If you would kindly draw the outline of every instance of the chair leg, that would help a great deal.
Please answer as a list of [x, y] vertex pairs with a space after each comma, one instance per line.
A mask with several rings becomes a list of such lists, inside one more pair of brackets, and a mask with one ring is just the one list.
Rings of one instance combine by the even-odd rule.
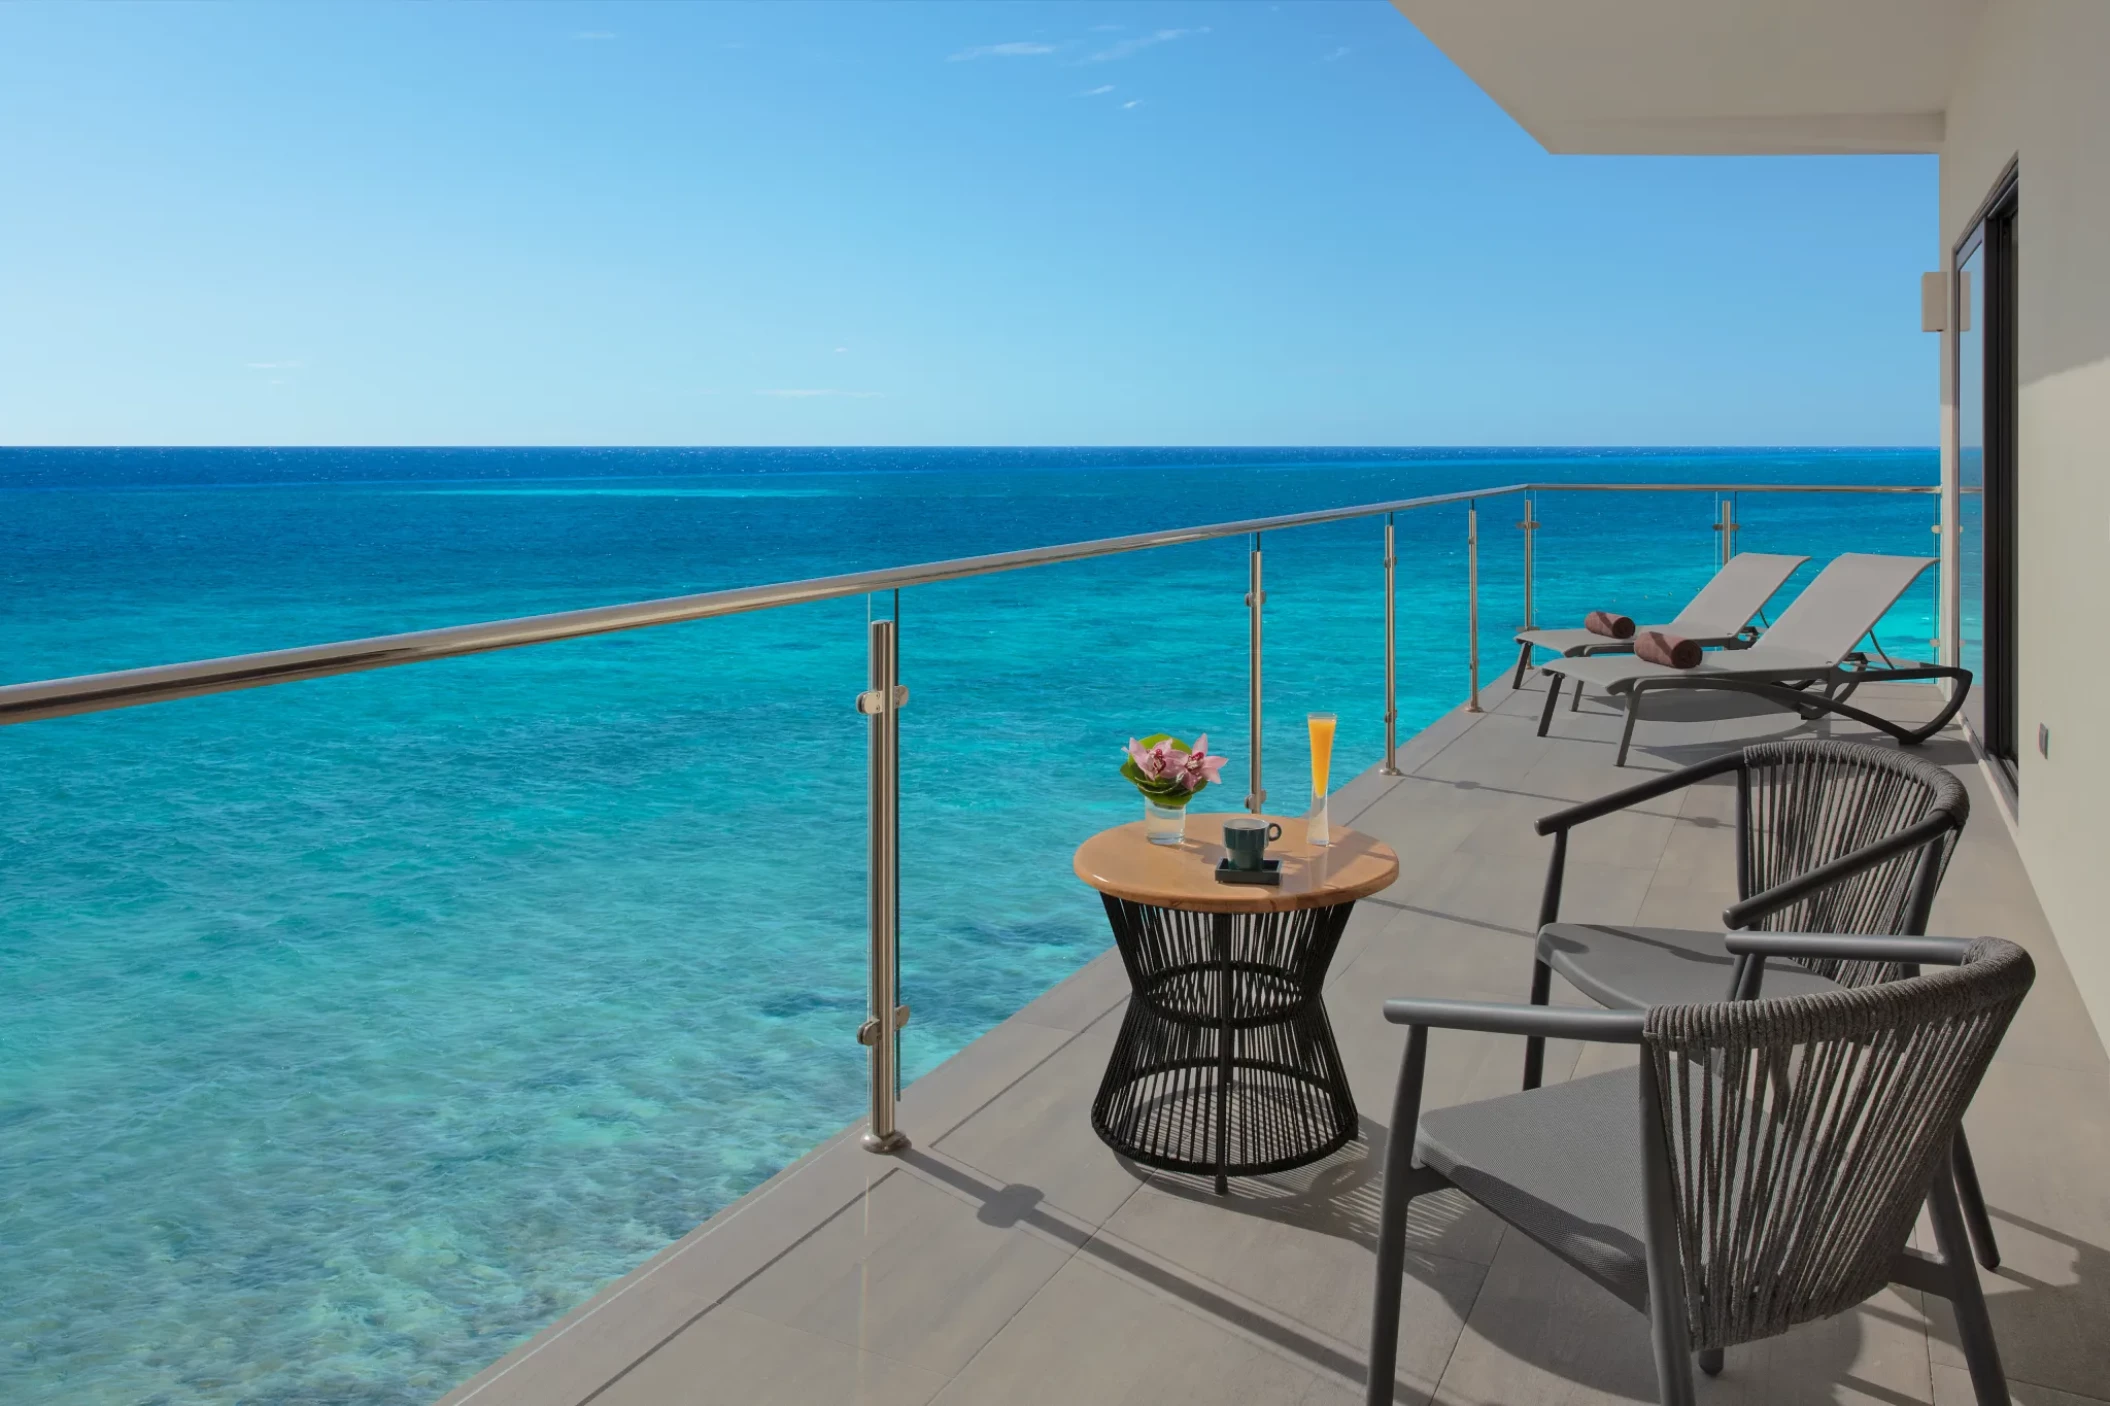
[[1961, 1209], [1978, 1262], [1987, 1270], [1998, 1270], [2000, 1263], [1999, 1250], [1965, 1136], [1960, 1129], [1953, 1142], [1951, 1158]]
[[1650, 1306], [1651, 1332], [1658, 1370], [1660, 1406], [1698, 1406], [1692, 1371], [1692, 1355], [1677, 1343], [1687, 1329], [1681, 1314], [1667, 1307], [1659, 1308], [1653, 1297]]
[[1529, 668], [1533, 645], [1525, 641], [1521, 646], [1517, 664], [1512, 681], [1512, 690], [1521, 690], [1525, 676]]
[[1956, 1195], [1951, 1171], [1946, 1165], [1935, 1173], [1926, 1202], [1934, 1227], [1937, 1246], [1952, 1283], [1949, 1292], [1961, 1346], [1968, 1365], [1977, 1406], [2011, 1406], [2005, 1376]]
[[1411, 1026], [1395, 1094], [1393, 1116], [1385, 1151], [1369, 1366], [1366, 1381], [1366, 1406], [1391, 1406], [1394, 1395], [1398, 1326], [1404, 1270], [1406, 1221], [1410, 1202], [1420, 1189], [1412, 1172], [1412, 1153], [1417, 1134], [1428, 1028]]
[[1641, 1127], [1641, 1194], [1644, 1222], [1648, 1317], [1661, 1406], [1696, 1406], [1691, 1335], [1688, 1318], [1668, 1139], [1662, 1117], [1663, 1101], [1653, 1057], [1644, 1050], [1636, 1073]]
[[1723, 1371], [1725, 1363], [1723, 1350], [1719, 1348], [1701, 1350], [1695, 1354], [1695, 1359], [1701, 1371], [1711, 1377], [1718, 1376]]
[[1639, 717], [1641, 693], [1638, 687], [1630, 690], [1627, 698], [1626, 713], [1622, 736], [1615, 761], [1615, 766], [1622, 767], [1626, 764], [1635, 725]]
[[[1540, 1087], [1542, 1082], [1545, 1047], [1545, 1039], [1539, 1036], [1527, 1037], [1522, 1089], [1529, 1090]], [[1534, 958], [1529, 1003], [1537, 1007], [1549, 1004], [1551, 969], [1545, 962]]]
[[1550, 684], [1536, 735], [1543, 738], [1546, 734], [1559, 697], [1564, 680], [1560, 674], [1549, 674]]
[[1579, 704], [1584, 691], [1580, 682], [1578, 680], [1571, 691], [1569, 709], [1571, 713], [1579, 711]]

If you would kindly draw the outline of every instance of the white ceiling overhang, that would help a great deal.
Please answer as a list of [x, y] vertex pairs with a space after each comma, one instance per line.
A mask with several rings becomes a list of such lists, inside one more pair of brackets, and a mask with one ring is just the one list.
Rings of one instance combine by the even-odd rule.
[[1939, 151], [1951, 81], [1983, 9], [1983, 0], [1391, 0], [1394, 5], [1546, 148], [1556, 153], [1761, 154]]

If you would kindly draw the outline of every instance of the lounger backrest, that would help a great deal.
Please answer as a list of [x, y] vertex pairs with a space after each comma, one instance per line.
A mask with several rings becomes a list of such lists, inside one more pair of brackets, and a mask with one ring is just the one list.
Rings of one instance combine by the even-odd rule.
[[1833, 559], [1763, 634], [1761, 645], [1836, 661], [1853, 650], [1926, 567], [1934, 565], [1936, 558], [1849, 553]]
[[1733, 557], [1692, 600], [1669, 625], [1670, 632], [1692, 638], [1709, 639], [1729, 637], [1744, 627], [1808, 557], [1781, 554], [1741, 553]]

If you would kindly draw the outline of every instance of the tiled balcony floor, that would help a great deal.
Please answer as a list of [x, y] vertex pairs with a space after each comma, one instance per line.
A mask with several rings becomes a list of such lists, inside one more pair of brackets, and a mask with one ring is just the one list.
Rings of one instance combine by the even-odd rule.
[[[1332, 971], [1328, 1002], [1363, 1116], [1365, 1140], [1318, 1167], [1237, 1182], [1221, 1200], [1204, 1182], [1125, 1166], [1090, 1131], [1086, 1113], [1118, 1025], [1127, 982], [1108, 952], [908, 1090], [901, 1114], [915, 1148], [898, 1159], [866, 1155], [850, 1133], [830, 1142], [445, 1399], [449, 1406], [663, 1406], [839, 1403], [1349, 1403], [1360, 1400], [1377, 1199], [1373, 1177], [1402, 1036], [1378, 1010], [1388, 994], [1522, 1000], [1546, 845], [1529, 828], [1535, 816], [1750, 739], [1798, 729], [1785, 714], [1643, 724], [1629, 770], [1610, 766], [1617, 719], [1594, 701], [1536, 739], [1537, 683], [1518, 696], [1491, 689], [1484, 715], [1449, 715], [1402, 752], [1403, 777], [1362, 776], [1336, 800], [1335, 817], [1385, 838], [1402, 856], [1400, 881], [1359, 907]], [[1963, 743], [1952, 734], [1923, 749], [1969, 783], [1975, 812], [1936, 910], [1936, 932], [2008, 936], [2033, 950], [2040, 976], [1969, 1116], [1972, 1142], [2007, 1262], [1984, 1280], [2016, 1400], [2026, 1406], [2110, 1401], [2110, 1065], [2043, 919], [2004, 824]], [[1495, 1406], [1654, 1401], [1645, 1320], [1450, 1192], [1414, 1207], [1396, 1400]], [[1729, 1354], [1728, 1371], [1699, 1387], [1707, 1403], [1966, 1403], [1972, 1398], [1943, 1305], [1892, 1289], [1845, 1317]], [[1703, 927], [1732, 896], [1728, 786], [1709, 786], [1576, 832], [1565, 915]], [[1442, 1032], [1433, 1035], [1426, 1098], [1430, 1107], [1514, 1089], [1522, 1052], [1515, 1039]], [[1620, 1051], [1557, 1045], [1548, 1055], [1548, 1080], [1605, 1067]], [[1925, 690], [1863, 691], [1903, 717], [1929, 705]]]

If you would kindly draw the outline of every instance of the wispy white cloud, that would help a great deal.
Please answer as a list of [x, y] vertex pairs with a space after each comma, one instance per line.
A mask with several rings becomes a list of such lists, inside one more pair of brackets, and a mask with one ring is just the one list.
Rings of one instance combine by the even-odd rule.
[[874, 398], [882, 396], [882, 392], [867, 390], [853, 390], [826, 388], [797, 388], [793, 389], [765, 389], [754, 391], [755, 395], [779, 398], [798, 399], [825, 397]]
[[971, 47], [948, 55], [948, 61], [957, 62], [996, 57], [1017, 57], [1047, 55], [1056, 52], [1056, 46], [1034, 41], [1014, 41], [996, 44]]
[[1091, 27], [1093, 32], [1117, 32], [1124, 29], [1126, 25], [1111, 23], [1095, 25]]
[[1141, 35], [1117, 41], [1107, 48], [1089, 56], [1087, 62], [1101, 62], [1123, 60], [1152, 46], [1210, 32], [1208, 26], [1198, 28], [1160, 29], [1146, 35]]
[[1321, 62], [1333, 62], [1348, 56], [1353, 50], [1348, 46], [1339, 46], [1329, 53], [1322, 56]]
[[574, 32], [570, 37], [575, 41], [600, 41], [611, 40], [618, 37], [616, 32], [600, 30]]
[[1139, 99], [1125, 101], [1122, 105], [1124, 110], [1134, 109], [1142, 104], [1144, 100]]
[[839, 346], [834, 348], [835, 354], [845, 354], [850, 350], [845, 346]]
[[1102, 95], [1114, 91], [1115, 85], [1111, 84], [1103, 84], [1083, 91], [1078, 95], [1089, 97]]

